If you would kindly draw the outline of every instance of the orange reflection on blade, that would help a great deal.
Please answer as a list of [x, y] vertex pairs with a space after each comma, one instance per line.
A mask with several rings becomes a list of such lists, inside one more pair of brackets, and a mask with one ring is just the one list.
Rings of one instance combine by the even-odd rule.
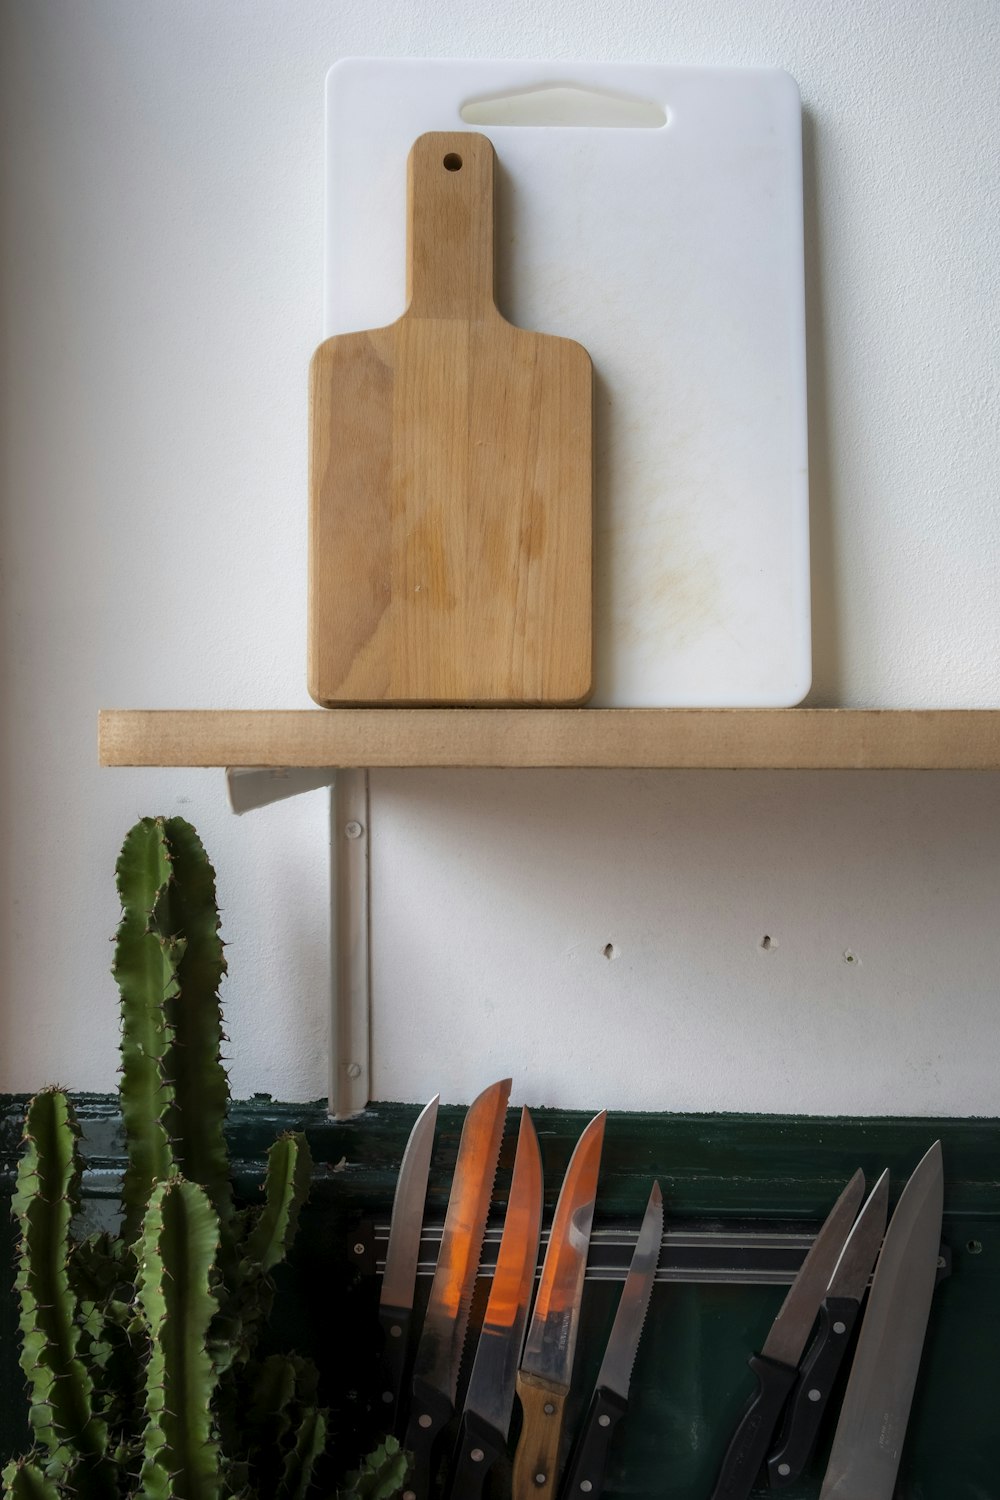
[[465, 1120], [437, 1266], [431, 1292], [431, 1304], [451, 1318], [457, 1318], [463, 1301], [467, 1301], [477, 1268], [483, 1228], [492, 1190], [492, 1176], [484, 1173], [484, 1165], [495, 1162], [511, 1081], [506, 1080], [483, 1092], [472, 1105]]
[[523, 1107], [512, 1179], [496, 1267], [483, 1327], [506, 1329], [513, 1327], [519, 1316], [526, 1312], [537, 1260], [542, 1202], [542, 1168], [537, 1136], [528, 1110]]
[[588, 1251], [607, 1112], [601, 1112], [586, 1128], [575, 1149], [560, 1193], [534, 1311], [533, 1324], [569, 1312], [578, 1304]]

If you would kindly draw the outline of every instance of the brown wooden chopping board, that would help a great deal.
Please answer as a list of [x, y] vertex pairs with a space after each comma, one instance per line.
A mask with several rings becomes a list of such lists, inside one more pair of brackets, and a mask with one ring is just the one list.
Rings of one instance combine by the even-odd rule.
[[310, 386], [309, 692], [319, 704], [572, 704], [587, 699], [592, 679], [592, 366], [586, 350], [571, 340], [520, 330], [502, 318], [494, 302], [493, 244], [494, 150], [486, 136], [466, 132], [424, 134], [410, 150], [408, 183], [408, 306], [402, 317], [385, 329], [334, 336], [319, 346], [312, 360]]

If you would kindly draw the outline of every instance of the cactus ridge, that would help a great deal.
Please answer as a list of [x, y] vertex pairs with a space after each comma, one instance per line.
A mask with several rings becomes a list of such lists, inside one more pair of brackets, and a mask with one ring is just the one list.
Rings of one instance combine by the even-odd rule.
[[146, 1374], [144, 1457], [141, 1477], [146, 1495], [174, 1497], [178, 1500], [216, 1500], [221, 1493], [219, 1455], [209, 1406], [217, 1377], [206, 1344], [207, 1330], [216, 1305], [210, 1286], [210, 1275], [219, 1245], [219, 1221], [204, 1189], [177, 1176], [154, 1188], [144, 1221], [141, 1268], [137, 1296], [148, 1326], [151, 1345]]
[[67, 1269], [70, 1223], [78, 1207], [82, 1167], [78, 1146], [80, 1132], [67, 1095], [53, 1087], [36, 1095], [29, 1106], [24, 1133], [27, 1148], [19, 1162], [13, 1210], [20, 1223], [21, 1241], [16, 1287], [20, 1299], [21, 1365], [29, 1385], [29, 1418], [37, 1443], [46, 1452], [45, 1469], [54, 1479], [66, 1473], [78, 1453], [91, 1465], [101, 1465], [107, 1441], [107, 1427], [93, 1412], [93, 1381], [78, 1354], [79, 1336], [77, 1304]]

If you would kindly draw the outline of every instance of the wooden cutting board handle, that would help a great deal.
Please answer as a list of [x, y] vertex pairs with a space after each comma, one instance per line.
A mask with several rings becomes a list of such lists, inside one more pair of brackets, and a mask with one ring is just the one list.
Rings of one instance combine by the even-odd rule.
[[494, 300], [494, 148], [487, 137], [471, 132], [436, 132], [417, 139], [408, 158], [407, 310], [388, 328], [335, 335], [315, 351], [310, 376], [310, 525], [309, 692], [322, 705], [567, 704], [589, 696], [592, 674], [592, 368], [586, 351], [572, 340], [516, 328], [499, 313]]
[[408, 211], [407, 318], [485, 318], [496, 311], [494, 299], [494, 150], [490, 141], [482, 135], [456, 132], [427, 134], [416, 141], [408, 161]]

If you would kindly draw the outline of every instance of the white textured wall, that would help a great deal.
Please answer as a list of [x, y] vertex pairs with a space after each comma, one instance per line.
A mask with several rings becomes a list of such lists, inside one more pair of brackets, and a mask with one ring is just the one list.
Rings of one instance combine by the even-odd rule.
[[[801, 85], [805, 122], [817, 704], [1000, 706], [997, 306], [998, 19], [992, 0], [904, 3], [689, 0], [668, 7], [651, 0], [515, 0], [501, 7], [295, 0], [6, 0], [0, 9], [3, 589], [0, 1088], [114, 1085], [116, 1014], [107, 943], [118, 916], [111, 871], [124, 830], [141, 813], [182, 812], [199, 826], [218, 867], [231, 974], [226, 988], [235, 1092], [310, 1098], [326, 1089], [326, 797], [320, 792], [236, 821], [227, 811], [221, 772], [98, 771], [94, 731], [98, 706], [304, 706], [305, 368], [321, 322], [323, 76], [340, 55], [555, 56], [785, 66]], [[986, 776], [381, 774], [373, 779], [375, 1073], [382, 1096], [467, 1095], [512, 1060], [518, 1097], [557, 1103], [873, 1111], [1000, 1112], [995, 1056], [1000, 786]]]

